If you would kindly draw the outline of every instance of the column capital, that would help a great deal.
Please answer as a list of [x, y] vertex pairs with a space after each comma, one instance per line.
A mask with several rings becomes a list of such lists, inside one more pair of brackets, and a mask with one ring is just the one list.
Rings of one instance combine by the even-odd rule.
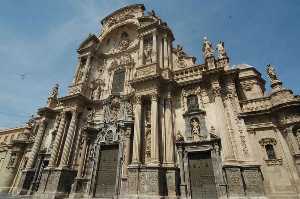
[[135, 100], [135, 104], [141, 104], [141, 100], [142, 96], [140, 95], [136, 95], [134, 99]]
[[151, 95], [150, 93], [151, 101], [158, 101], [159, 97], [159, 94], [157, 93], [152, 93]]

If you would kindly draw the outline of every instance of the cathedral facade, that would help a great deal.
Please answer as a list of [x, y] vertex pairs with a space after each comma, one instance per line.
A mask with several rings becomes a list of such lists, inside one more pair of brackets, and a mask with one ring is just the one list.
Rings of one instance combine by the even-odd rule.
[[267, 72], [271, 85], [271, 92], [265, 93], [265, 81], [254, 67], [243, 64], [232, 67], [222, 41], [215, 46], [205, 37], [202, 46], [204, 63], [196, 64], [196, 59], [184, 52], [182, 46], [173, 47], [174, 36], [167, 24], [153, 11], [146, 13], [143, 5], [135, 4], [117, 10], [102, 20], [102, 29], [99, 35], [90, 34], [78, 47], [78, 63], [73, 80], [66, 96], [59, 97], [59, 86], [55, 85], [48, 99], [47, 106], [38, 109], [38, 116], [29, 121], [20, 139], [23, 140], [20, 155], [15, 158], [16, 176], [9, 190], [11, 194], [21, 197], [42, 198], [164, 198], [199, 199], [226, 198], [300, 198], [300, 97], [284, 87], [273, 66], [267, 65]]

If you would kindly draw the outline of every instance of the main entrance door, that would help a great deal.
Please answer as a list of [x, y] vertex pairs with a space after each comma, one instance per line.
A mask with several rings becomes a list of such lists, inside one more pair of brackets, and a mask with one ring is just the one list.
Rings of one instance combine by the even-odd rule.
[[113, 196], [115, 192], [116, 178], [117, 173], [118, 157], [118, 146], [114, 145], [111, 145], [107, 146], [101, 146], [101, 149], [99, 159], [99, 164], [97, 172], [97, 179], [95, 189], [95, 197], [104, 198], [108, 198]]
[[210, 153], [191, 153], [189, 156], [189, 164], [190, 178], [191, 190], [192, 198], [195, 199], [213, 199], [217, 198], [217, 194], [215, 180], [213, 169], [212, 161], [211, 158]]

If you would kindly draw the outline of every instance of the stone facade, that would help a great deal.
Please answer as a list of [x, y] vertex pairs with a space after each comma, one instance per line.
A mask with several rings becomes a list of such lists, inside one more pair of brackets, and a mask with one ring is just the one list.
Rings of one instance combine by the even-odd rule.
[[78, 49], [78, 64], [67, 96], [59, 97], [58, 84], [53, 87], [46, 106], [39, 109], [38, 116], [28, 130], [35, 136], [34, 142], [26, 142], [24, 151], [28, 151], [26, 165], [20, 164], [15, 182], [11, 186], [10, 192], [15, 195], [36, 198], [191, 198], [299, 198], [300, 188], [300, 98], [283, 86], [273, 66], [267, 66], [267, 72], [271, 82], [271, 93], [265, 93], [265, 81], [254, 67], [243, 64], [232, 68], [223, 41], [215, 46], [205, 37], [202, 47], [204, 64], [196, 64], [195, 58], [186, 54], [181, 46], [173, 47], [174, 36], [167, 24], [153, 11], [146, 13], [143, 5], [136, 4], [119, 9], [102, 20], [102, 30], [99, 36], [91, 34], [81, 44]]

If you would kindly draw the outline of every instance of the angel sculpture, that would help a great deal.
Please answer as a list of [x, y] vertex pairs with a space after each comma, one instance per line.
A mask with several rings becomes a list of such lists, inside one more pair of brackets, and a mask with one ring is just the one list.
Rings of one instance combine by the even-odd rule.
[[206, 58], [213, 56], [214, 49], [213, 48], [211, 43], [209, 43], [211, 42], [207, 40], [207, 37], [204, 37], [204, 43], [203, 41], [202, 51], [205, 59]]
[[224, 42], [220, 41], [217, 45], [218, 57], [220, 59], [227, 57], [226, 50], [225, 52]]

